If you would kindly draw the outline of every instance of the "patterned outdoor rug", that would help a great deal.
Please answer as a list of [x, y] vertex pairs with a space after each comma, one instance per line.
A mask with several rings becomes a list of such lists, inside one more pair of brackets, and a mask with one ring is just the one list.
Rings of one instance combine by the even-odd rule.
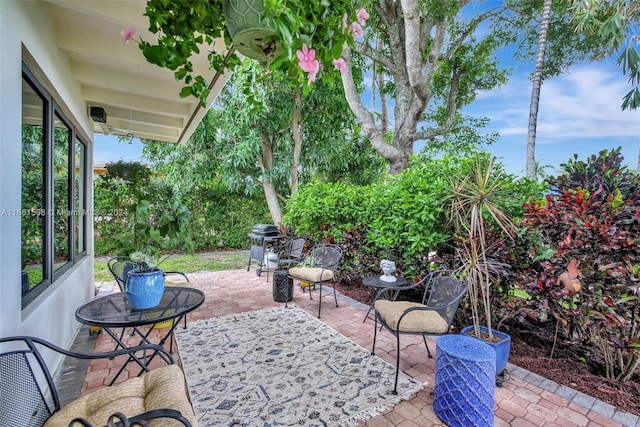
[[241, 426], [348, 426], [382, 413], [400, 401], [411, 397], [424, 386], [400, 372], [397, 396], [392, 395], [395, 368], [297, 307], [293, 306], [251, 312], [211, 319], [190, 322], [187, 329], [176, 328], [176, 337], [195, 411], [200, 427]]

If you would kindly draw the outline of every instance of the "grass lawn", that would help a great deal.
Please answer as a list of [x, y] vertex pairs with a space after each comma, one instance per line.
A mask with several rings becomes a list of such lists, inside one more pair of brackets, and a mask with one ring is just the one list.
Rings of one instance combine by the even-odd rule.
[[[203, 271], [215, 271], [230, 270], [246, 268], [248, 262], [249, 250], [243, 250], [241, 251], [226, 251], [189, 254], [174, 254], [165, 260], [160, 264], [160, 268], [170, 271], [180, 271], [186, 273], [191, 273]], [[112, 275], [108, 269], [107, 264], [109, 257], [96, 257], [94, 264], [96, 282], [108, 282], [114, 280]]]

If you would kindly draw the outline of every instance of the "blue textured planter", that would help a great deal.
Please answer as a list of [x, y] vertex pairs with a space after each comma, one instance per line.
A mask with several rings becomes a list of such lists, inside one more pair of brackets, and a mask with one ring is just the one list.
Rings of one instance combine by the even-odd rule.
[[436, 361], [434, 399], [433, 408], [437, 416], [449, 427], [489, 427], [494, 425], [495, 383], [495, 371], [496, 353], [482, 341], [465, 335], [445, 335], [436, 340]]
[[[492, 342], [482, 340], [496, 352], [496, 375], [500, 374], [506, 367], [509, 357], [510, 351], [511, 339], [509, 335], [503, 332], [492, 330], [492, 334], [496, 337], [502, 340], [499, 342]], [[466, 335], [476, 338], [473, 333], [474, 329], [473, 324], [462, 329], [460, 333]], [[487, 333], [487, 328], [481, 326], [479, 331]]]
[[128, 273], [126, 285], [126, 291], [130, 306], [135, 309], [146, 309], [154, 307], [159, 304], [163, 294], [165, 281], [162, 270], [156, 270], [158, 271], [146, 272], [141, 273], [132, 271]]

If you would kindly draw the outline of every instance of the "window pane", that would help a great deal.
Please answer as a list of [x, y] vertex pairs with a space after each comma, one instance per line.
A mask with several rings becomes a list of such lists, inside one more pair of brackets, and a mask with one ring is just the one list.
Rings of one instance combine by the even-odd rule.
[[84, 252], [86, 243], [85, 234], [86, 205], [85, 200], [86, 194], [85, 190], [86, 164], [86, 149], [84, 144], [78, 139], [76, 139], [75, 146], [75, 182], [74, 201], [75, 223], [75, 253], [78, 254]]
[[21, 182], [22, 186], [21, 215], [21, 227], [22, 243], [21, 247], [22, 265], [22, 292], [23, 296], [46, 278], [45, 273], [44, 229], [46, 216], [44, 183], [45, 179], [45, 143], [43, 127], [44, 120], [43, 115], [45, 102], [27, 81], [23, 77], [22, 84], [22, 172]]
[[69, 213], [70, 187], [69, 171], [70, 153], [69, 149], [70, 145], [71, 131], [60, 118], [56, 113], [54, 125], [53, 178], [54, 190], [53, 222], [54, 226], [53, 234], [54, 250], [54, 270], [55, 272], [71, 260], [70, 253], [70, 217]]

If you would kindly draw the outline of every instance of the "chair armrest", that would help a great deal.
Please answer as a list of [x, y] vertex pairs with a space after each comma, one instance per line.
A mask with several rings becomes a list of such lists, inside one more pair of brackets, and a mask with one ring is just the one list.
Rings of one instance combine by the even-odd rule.
[[[149, 426], [148, 421], [161, 418], [167, 418], [179, 421], [186, 427], [192, 427], [191, 423], [177, 410], [169, 409], [159, 409], [146, 412], [129, 418], [119, 412], [112, 414], [107, 421], [107, 427]], [[73, 427], [79, 426], [86, 427], [94, 427], [86, 420], [82, 418], [74, 418], [68, 426]]]
[[147, 421], [160, 418], [168, 418], [176, 420], [181, 422], [184, 426], [188, 427], [192, 427], [191, 423], [182, 415], [179, 411], [171, 409], [160, 409], [156, 410], [149, 411], [131, 418], [128, 420], [132, 423], [134, 422]]
[[[176, 363], [173, 357], [164, 347], [153, 344], [146, 344], [124, 349], [107, 352], [95, 353], [83, 353], [70, 351], [42, 339], [36, 337], [24, 336], [1, 338], [0, 342], [23, 341], [30, 349], [37, 350], [36, 344], [50, 349], [66, 356], [82, 359], [95, 359], [112, 358], [123, 355], [130, 355], [140, 351], [151, 351], [161, 353], [168, 358], [166, 360], [172, 364]], [[164, 357], [159, 358], [164, 359]]]
[[183, 277], [187, 282], [190, 282], [189, 279], [185, 273], [178, 271], [163, 271], [163, 275], [165, 276], [170, 275], [179, 275]]

